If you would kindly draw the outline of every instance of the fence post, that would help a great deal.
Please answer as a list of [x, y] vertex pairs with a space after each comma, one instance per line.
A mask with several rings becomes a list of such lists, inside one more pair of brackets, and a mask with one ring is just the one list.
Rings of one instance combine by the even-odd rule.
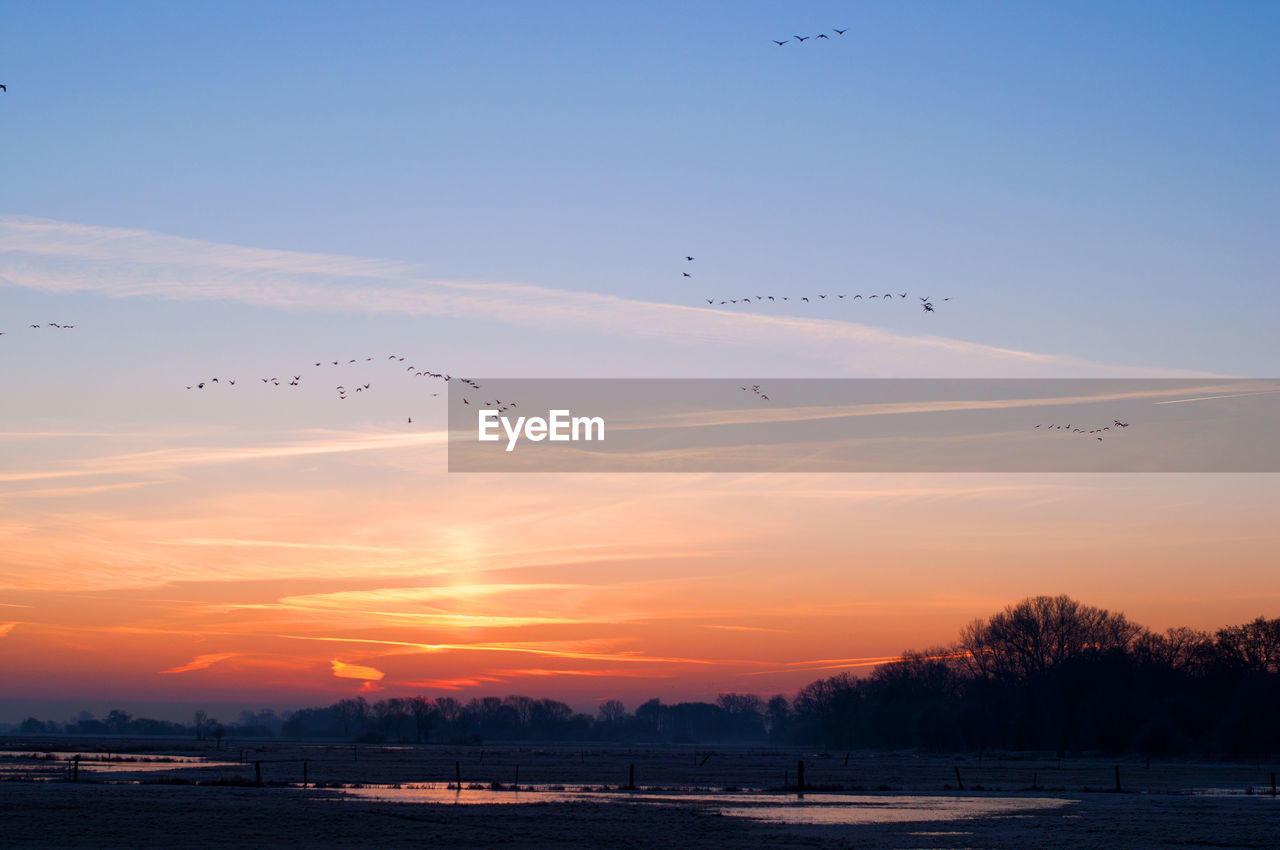
[[302, 786], [305, 790], [308, 785], [308, 764], [305, 759], [303, 762], [303, 781]]
[[797, 794], [804, 794], [805, 790], [804, 765], [804, 761], [802, 760], [798, 760], [797, 771]]
[[1115, 777], [1115, 791], [1119, 794], [1122, 790], [1120, 776], [1120, 772], [1118, 764], [1114, 767]]
[[455, 760], [455, 770], [457, 790], [461, 791], [462, 789], [460, 767], [460, 762]]
[[261, 771], [261, 761], [254, 761], [255, 773], [255, 783], [258, 788], [263, 786]]
[[633, 762], [629, 766], [629, 773], [628, 790], [635, 790], [635, 766]]
[[959, 765], [954, 765], [955, 774], [958, 786], [958, 790], [962, 791], [965, 790], [964, 786], [958, 766]]

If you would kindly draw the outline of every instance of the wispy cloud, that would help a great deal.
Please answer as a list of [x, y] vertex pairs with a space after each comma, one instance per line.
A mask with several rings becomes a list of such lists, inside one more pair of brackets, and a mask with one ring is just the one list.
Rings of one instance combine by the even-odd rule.
[[205, 669], [216, 663], [236, 656], [237, 653], [228, 652], [224, 653], [201, 654], [185, 664], [161, 671], [160, 674], [178, 674]]
[[201, 446], [179, 447], [111, 455], [64, 463], [56, 468], [0, 474], [0, 483], [7, 483], [88, 476], [140, 474], [172, 471], [183, 467], [297, 458], [309, 456], [408, 448], [444, 444], [447, 440], [447, 433], [440, 431], [415, 433], [325, 433], [270, 445], [235, 447]]
[[467, 652], [489, 652], [530, 654], [542, 656], [617, 662], [685, 664], [705, 665], [712, 664], [709, 660], [684, 657], [654, 656], [635, 651], [596, 652], [571, 648], [554, 648], [550, 645], [539, 645], [532, 642], [486, 643], [463, 644], [457, 643], [425, 643], [378, 639], [295, 635], [278, 635], [290, 639], [388, 647], [388, 649], [401, 648], [424, 653]]
[[494, 321], [526, 327], [687, 343], [691, 341], [732, 346], [766, 346], [824, 360], [852, 374], [1060, 374], [1083, 375], [1138, 374], [1138, 370], [1115, 367], [1074, 357], [1017, 350], [929, 334], [903, 334], [846, 321], [745, 313], [624, 298], [517, 283], [437, 280], [410, 264], [354, 257], [249, 248], [201, 241], [151, 232], [15, 217], [0, 217], [0, 278], [10, 284], [55, 293], [88, 292], [115, 297], [145, 296], [179, 300], [231, 301], [275, 309], [385, 313]]

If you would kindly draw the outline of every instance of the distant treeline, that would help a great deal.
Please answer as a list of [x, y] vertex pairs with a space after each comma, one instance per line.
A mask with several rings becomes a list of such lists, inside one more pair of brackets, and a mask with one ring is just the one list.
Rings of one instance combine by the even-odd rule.
[[479, 743], [486, 740], [605, 741], [644, 743], [762, 743], [811, 745], [843, 749], [1008, 750], [1135, 752], [1149, 755], [1250, 756], [1280, 752], [1280, 724], [1273, 722], [1280, 705], [1280, 619], [1262, 619], [1208, 633], [1178, 627], [1158, 634], [1130, 622], [1121, 614], [1086, 606], [1064, 596], [1028, 599], [966, 627], [953, 645], [905, 653], [902, 660], [880, 666], [864, 679], [842, 674], [810, 683], [792, 697], [723, 693], [715, 703], [647, 701], [630, 713], [619, 700], [606, 700], [595, 715], [578, 713], [561, 701], [513, 695], [460, 701], [450, 697], [394, 697], [370, 703], [361, 697], [285, 714], [243, 712], [236, 723], [222, 724], [199, 711], [189, 725], [135, 718], [118, 710], [99, 721], [86, 713], [66, 725], [29, 718], [17, 728], [23, 734], [86, 734], [193, 735], [199, 738], [291, 737], [382, 743]]

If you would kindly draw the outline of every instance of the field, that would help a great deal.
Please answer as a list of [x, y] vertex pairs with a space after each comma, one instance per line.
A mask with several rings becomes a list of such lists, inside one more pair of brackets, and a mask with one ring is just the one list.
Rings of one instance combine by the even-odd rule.
[[[1270, 764], [1119, 761], [1120, 792], [1115, 791], [1117, 761], [1093, 758], [915, 756], [730, 747], [543, 746], [397, 747], [226, 741], [219, 752], [211, 742], [108, 739], [11, 739], [0, 744], [0, 847], [285, 846], [343, 845], [484, 847], [497, 845], [898, 847], [1215, 846], [1271, 847], [1280, 844], [1280, 800], [1272, 796]], [[806, 794], [796, 793], [798, 762], [804, 761]], [[636, 788], [627, 788], [634, 764]]]

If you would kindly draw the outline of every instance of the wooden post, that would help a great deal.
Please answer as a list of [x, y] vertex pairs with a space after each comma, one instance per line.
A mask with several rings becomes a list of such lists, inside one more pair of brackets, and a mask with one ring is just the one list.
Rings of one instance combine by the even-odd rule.
[[255, 771], [255, 783], [257, 787], [262, 787], [261, 761], [254, 761]]
[[455, 770], [457, 790], [461, 791], [462, 787], [461, 782], [460, 763], [459, 761], [455, 761]]
[[304, 760], [302, 769], [303, 771], [303, 778], [302, 787], [306, 789], [308, 785], [308, 764], [306, 760]]
[[847, 768], [848, 762], [850, 756], [851, 755], [847, 752], [844, 758], [844, 767]]
[[1033, 777], [1032, 790], [1037, 790], [1038, 782], [1038, 773], [1033, 773]]
[[78, 773], [80, 757], [78, 753], [73, 760], [72, 781], [78, 784]]
[[804, 766], [804, 762], [802, 759], [798, 760], [797, 771], [797, 793], [802, 795], [805, 791]]
[[1114, 767], [1115, 775], [1115, 791], [1119, 794], [1122, 790], [1120, 778], [1120, 772], [1118, 764]]
[[1274, 771], [1270, 773], [1271, 785], [1271, 795], [1276, 797], [1277, 793], [1276, 773]]
[[954, 768], [958, 789], [962, 791], [965, 790], [964, 786], [958, 766], [959, 765], [955, 765]]
[[515, 773], [514, 790], [519, 791], [519, 771], [520, 767], [518, 763], [515, 767]]
[[635, 766], [633, 762], [629, 766], [629, 773], [628, 790], [635, 790]]

